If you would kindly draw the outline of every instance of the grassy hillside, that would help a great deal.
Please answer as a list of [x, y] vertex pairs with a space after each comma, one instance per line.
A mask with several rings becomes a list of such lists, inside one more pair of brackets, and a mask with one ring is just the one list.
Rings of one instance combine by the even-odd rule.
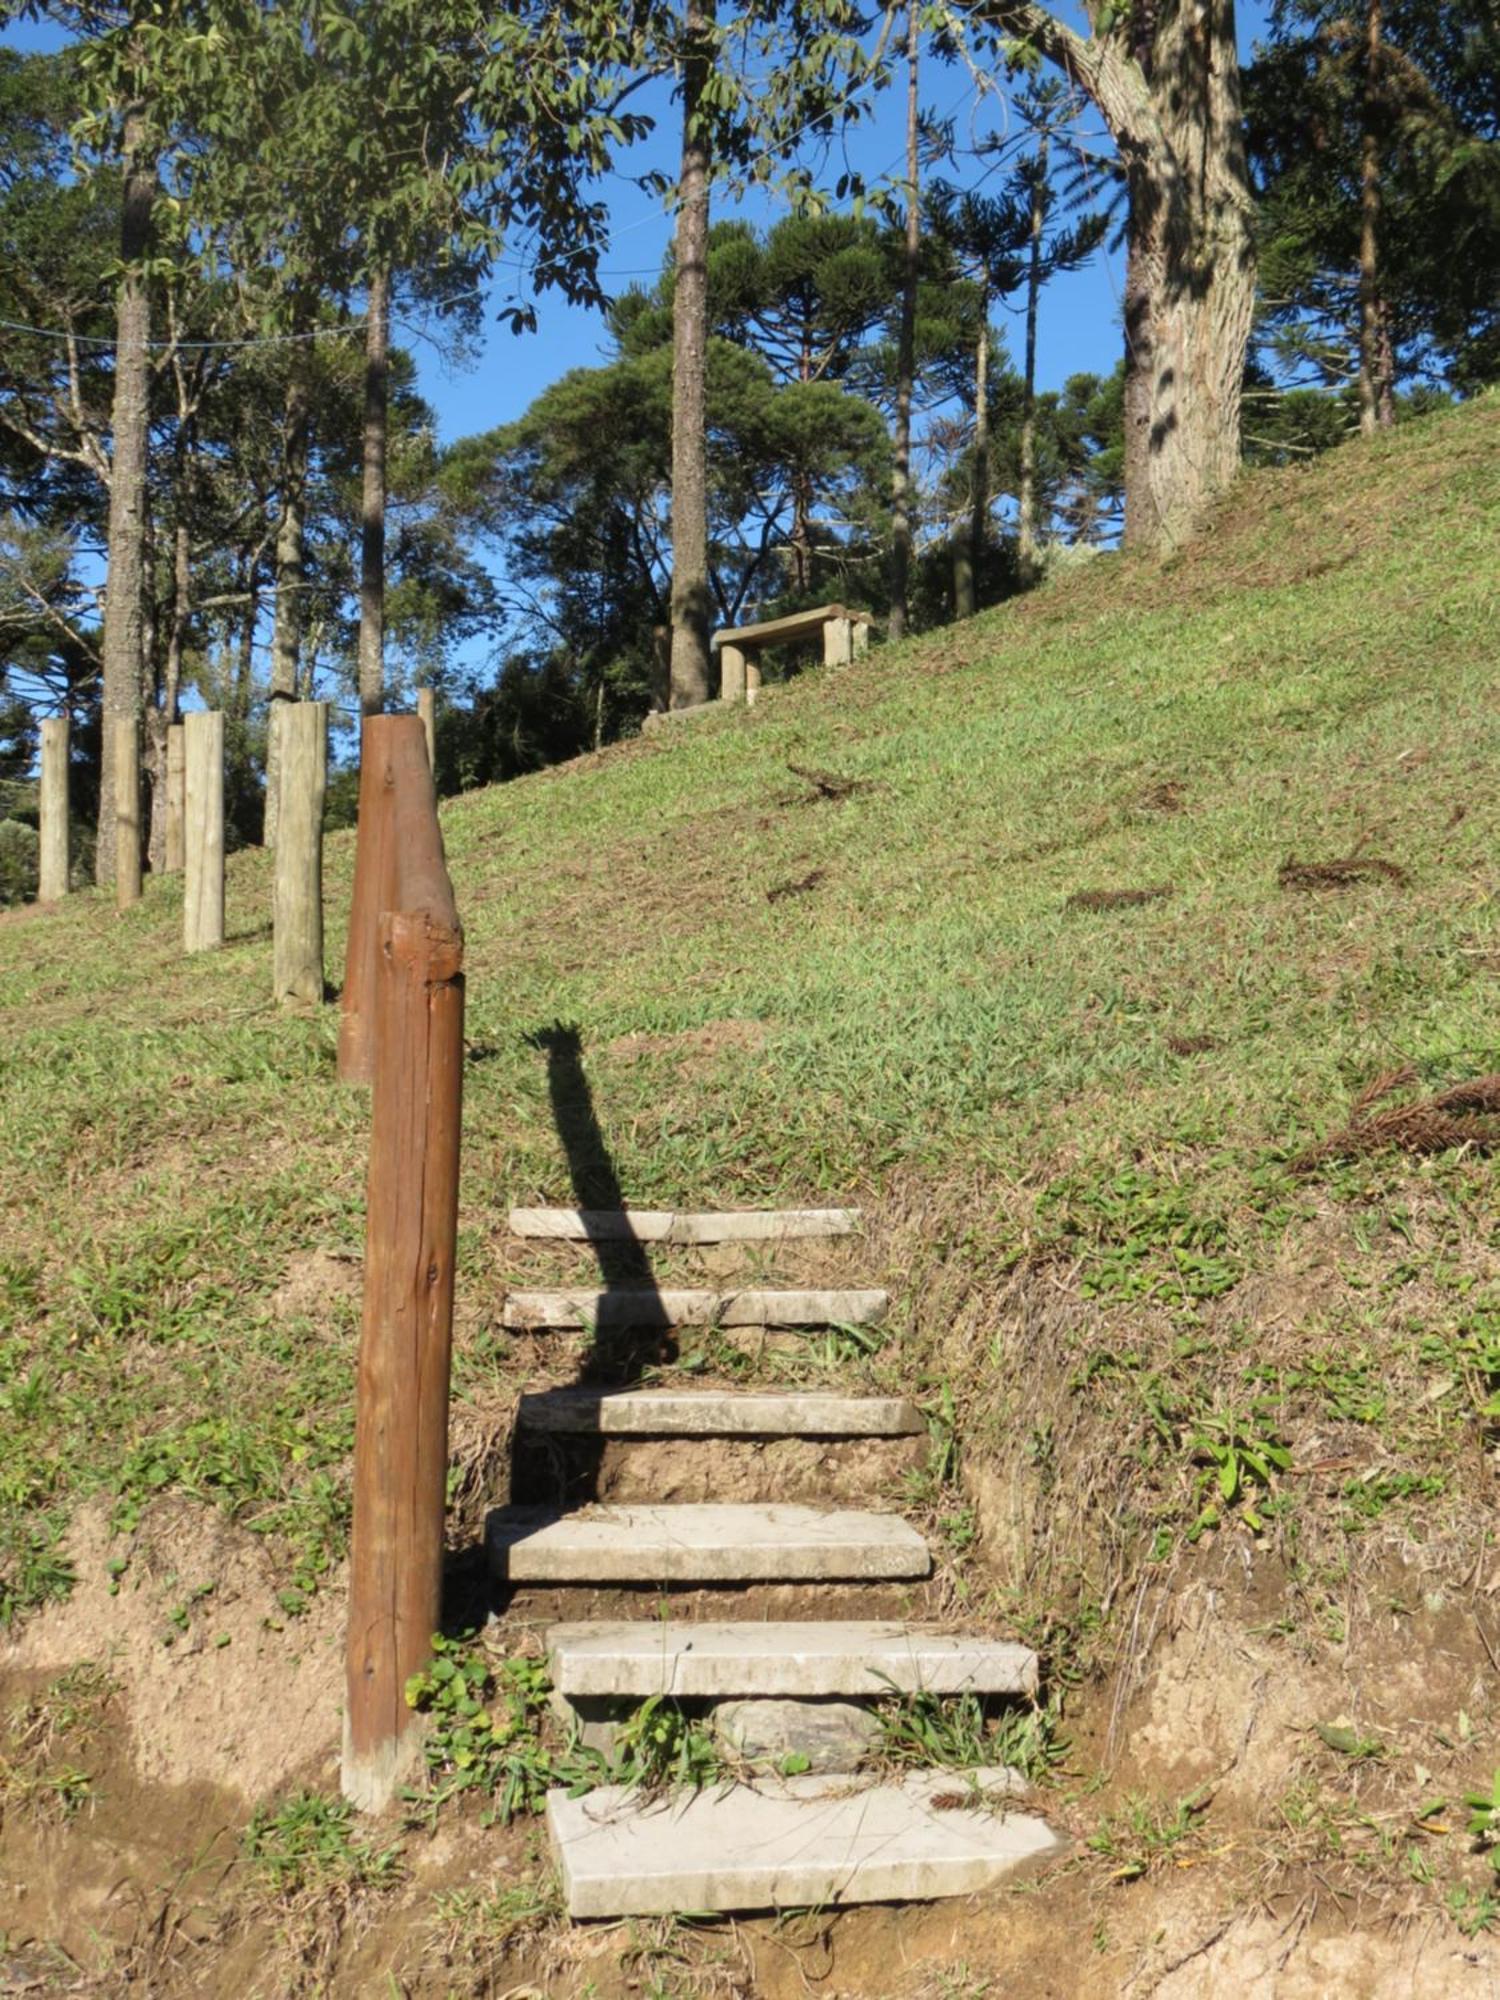
[[[1450, 1587], [1491, 1573], [1493, 1395], [1500, 1384], [1500, 1255], [1490, 1158], [1500, 1086], [1302, 1159], [1341, 1131], [1371, 1081], [1402, 1071], [1379, 1111], [1500, 1071], [1500, 936], [1496, 936], [1500, 402], [1493, 398], [1296, 470], [1247, 479], [1205, 540], [1163, 567], [1100, 556], [1018, 605], [766, 693], [756, 710], [704, 719], [445, 808], [443, 826], [471, 953], [454, 1539], [470, 1529], [492, 1469], [485, 1455], [520, 1381], [568, 1375], [567, 1357], [501, 1334], [503, 1212], [512, 1201], [589, 1197], [696, 1206], [861, 1198], [872, 1236], [845, 1269], [891, 1285], [898, 1307], [878, 1353], [841, 1341], [753, 1360], [708, 1346], [682, 1358], [699, 1371], [859, 1374], [919, 1391], [949, 1452], [911, 1502], [943, 1526], [956, 1594], [1046, 1646], [1089, 1772], [1119, 1761], [1115, 1722], [1145, 1685], [1144, 1593], [1214, 1577], [1302, 1675], [1339, 1670], [1372, 1603], [1404, 1646], [1430, 1642]], [[229, 948], [183, 962], [177, 886], [159, 882], [125, 919], [95, 897], [1, 922], [0, 1609], [14, 1622], [69, 1589], [81, 1563], [123, 1562], [147, 1503], [178, 1492], [223, 1506], [272, 1549], [290, 1618], [315, 1603], [345, 1534], [366, 1110], [333, 1081], [334, 1020], [280, 1017], [269, 1008], [268, 869], [255, 853], [231, 863]], [[1485, 1869], [1455, 1843], [1430, 1895], [1473, 1917]], [[1438, 1789], [1484, 1780], [1496, 1757], [1490, 1724], [1471, 1722]], [[66, 1525], [95, 1496], [122, 1535], [82, 1551]], [[330, 846], [336, 968], [352, 848]], [[523, 1275], [583, 1268], [531, 1255]]]

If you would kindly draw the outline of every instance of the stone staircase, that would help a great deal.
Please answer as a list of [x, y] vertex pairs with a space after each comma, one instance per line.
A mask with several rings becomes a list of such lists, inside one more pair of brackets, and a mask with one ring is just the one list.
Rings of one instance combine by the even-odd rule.
[[[653, 1696], [704, 1710], [743, 1779], [661, 1797], [616, 1786], [548, 1797], [547, 1823], [570, 1914], [582, 1918], [766, 1910], [965, 1895], [1062, 1853], [1065, 1845], [1040, 1816], [1016, 1809], [1026, 1785], [1013, 1770], [933, 1768], [882, 1779], [858, 1768], [878, 1730], [876, 1706], [915, 1692], [1029, 1698], [1038, 1685], [1035, 1654], [1014, 1643], [932, 1629], [919, 1607], [932, 1559], [924, 1539], [900, 1514], [822, 1502], [857, 1481], [865, 1453], [914, 1452], [926, 1426], [905, 1398], [749, 1391], [569, 1388], [525, 1395], [518, 1413], [518, 1445], [601, 1466], [609, 1454], [621, 1500], [495, 1509], [486, 1525], [489, 1558], [504, 1617], [550, 1612], [543, 1627], [556, 1700], [587, 1742], [608, 1748], [620, 1721]], [[807, 1329], [875, 1323], [889, 1303], [879, 1290], [517, 1290], [506, 1301], [507, 1326], [594, 1334], [643, 1328]], [[645, 1211], [514, 1210], [510, 1227], [523, 1240], [704, 1246], [766, 1245], [853, 1233], [859, 1216], [848, 1209], [687, 1216]], [[663, 1487], [663, 1450], [676, 1470], [705, 1441], [709, 1481], [747, 1448], [772, 1482], [784, 1471], [808, 1490], [799, 1498], [669, 1501], [633, 1496], [630, 1453], [641, 1453], [646, 1491]]]

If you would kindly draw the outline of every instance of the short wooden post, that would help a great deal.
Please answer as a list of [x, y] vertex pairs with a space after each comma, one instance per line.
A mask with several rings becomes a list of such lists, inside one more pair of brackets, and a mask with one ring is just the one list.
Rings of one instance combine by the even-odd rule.
[[378, 928], [381, 912], [393, 907], [396, 857], [390, 821], [395, 781], [391, 750], [403, 727], [413, 725], [415, 718], [394, 716], [366, 716], [361, 729], [361, 756], [356, 853], [346, 948], [337, 1067], [342, 1082], [368, 1085], [374, 1075], [374, 998], [379, 947]]
[[417, 712], [423, 726], [430, 768], [435, 772], [435, 692], [430, 686], [418, 689], [417, 702]]
[[272, 705], [273, 726], [278, 736], [276, 840], [274, 886], [273, 998], [281, 1005], [320, 1005], [324, 986], [322, 890], [322, 841], [327, 768], [327, 702], [292, 703], [279, 701]]
[[185, 717], [185, 831], [184, 950], [188, 953], [221, 947], [224, 941], [224, 714], [198, 711]]
[[164, 873], [178, 873], [183, 870], [185, 849], [185, 736], [183, 724], [179, 723], [168, 726], [166, 742], [166, 784], [164, 842]]
[[[428, 1662], [440, 1617], [463, 1066], [463, 942], [443, 863], [430, 777], [419, 738], [413, 763], [410, 737], [391, 746], [396, 795], [390, 816], [391, 838], [400, 858], [396, 888], [407, 907], [380, 916], [375, 994], [375, 1055], [362, 1332], [358, 1366], [342, 1791], [366, 1811], [381, 1811], [418, 1766], [423, 1727], [404, 1699], [405, 1682]], [[416, 729], [416, 718], [381, 718]]]
[[140, 900], [142, 892], [140, 769], [139, 721], [135, 716], [115, 716], [112, 724], [114, 735], [116, 905], [122, 912]]
[[719, 647], [721, 670], [721, 700], [730, 703], [744, 702], [746, 683], [746, 655], [742, 649], [734, 645], [725, 643]]
[[840, 615], [826, 620], [823, 629], [823, 658], [825, 666], [850, 663], [853, 658], [853, 622], [849, 617]]
[[58, 902], [69, 893], [70, 881], [69, 762], [69, 722], [67, 716], [47, 719], [41, 723], [41, 764], [39, 798], [39, 901]]
[[747, 655], [745, 665], [745, 701], [747, 705], [755, 705], [761, 688], [762, 680], [758, 659], [755, 655]]

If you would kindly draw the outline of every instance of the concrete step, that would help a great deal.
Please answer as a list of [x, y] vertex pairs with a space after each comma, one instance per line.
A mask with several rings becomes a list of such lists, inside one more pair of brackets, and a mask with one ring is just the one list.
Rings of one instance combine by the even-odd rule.
[[675, 1621], [614, 1621], [559, 1624], [546, 1633], [553, 1685], [565, 1697], [877, 1697], [892, 1691], [1033, 1695], [1038, 1685], [1037, 1655], [1022, 1645], [979, 1637], [923, 1632], [897, 1622], [688, 1623]]
[[510, 1291], [504, 1306], [503, 1323], [507, 1328], [646, 1328], [709, 1325], [729, 1327], [789, 1327], [868, 1324], [882, 1320], [890, 1304], [887, 1292], [876, 1289], [838, 1290], [659, 1290], [653, 1288]]
[[547, 1794], [548, 1826], [569, 1912], [576, 1919], [837, 1906], [865, 1902], [927, 1900], [975, 1893], [1064, 1855], [1066, 1843], [1041, 1818], [1006, 1808], [1022, 1787], [1014, 1772], [992, 1769], [972, 1773], [924, 1770], [892, 1783], [863, 1784], [842, 1775], [770, 1780], [649, 1801], [622, 1787], [607, 1787], [571, 1800], [561, 1789]]
[[510, 1210], [509, 1225], [513, 1235], [531, 1240], [622, 1241], [684, 1245], [705, 1245], [732, 1242], [771, 1242], [834, 1237], [853, 1233], [860, 1225], [860, 1210], [846, 1208], [708, 1213], [638, 1210], [583, 1210], [564, 1208], [517, 1208]]
[[569, 1388], [522, 1395], [517, 1423], [530, 1430], [551, 1433], [632, 1437], [764, 1437], [777, 1438], [898, 1437], [922, 1434], [925, 1426], [918, 1409], [906, 1399], [787, 1393], [610, 1391]]
[[753, 1582], [926, 1577], [931, 1559], [923, 1538], [901, 1517], [860, 1511], [832, 1511], [801, 1505], [685, 1504], [599, 1506], [560, 1516], [533, 1509], [503, 1508], [489, 1514], [486, 1533], [492, 1570], [498, 1580], [529, 1583], [740, 1584]]

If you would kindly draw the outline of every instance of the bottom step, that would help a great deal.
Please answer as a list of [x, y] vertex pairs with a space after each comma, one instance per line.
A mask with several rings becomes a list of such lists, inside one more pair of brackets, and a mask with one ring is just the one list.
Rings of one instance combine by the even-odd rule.
[[1066, 1844], [1041, 1818], [1011, 1810], [1004, 1801], [1025, 1788], [1014, 1772], [994, 1768], [973, 1772], [922, 1770], [893, 1783], [867, 1784], [845, 1776], [802, 1777], [710, 1789], [654, 1803], [623, 1787], [602, 1788], [575, 1799], [556, 1789], [547, 1796], [547, 1818], [569, 1913], [576, 1918], [739, 1912], [943, 1898], [974, 1893], [1066, 1852]]

